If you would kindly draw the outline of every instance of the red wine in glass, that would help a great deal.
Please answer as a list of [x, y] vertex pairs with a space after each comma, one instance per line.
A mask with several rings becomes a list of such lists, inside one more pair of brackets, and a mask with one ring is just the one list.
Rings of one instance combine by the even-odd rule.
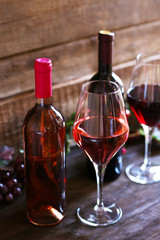
[[145, 138], [145, 151], [144, 158], [143, 162], [139, 161], [133, 163], [126, 167], [126, 173], [130, 180], [139, 183], [143, 184], [147, 184], [156, 182], [160, 182], [160, 164], [155, 159], [151, 159], [150, 155], [151, 153], [151, 149], [152, 135], [157, 125], [160, 121], [160, 53], [141, 53], [137, 55], [135, 67], [133, 69], [131, 77], [131, 82], [127, 94], [128, 101], [132, 110], [137, 118], [143, 129]]
[[[160, 120], [160, 85], [150, 85], [152, 84], [146, 85], [142, 84], [134, 87], [130, 90], [129, 90], [127, 95], [128, 101], [132, 110], [136, 116], [138, 120], [141, 124], [144, 124], [150, 127], [156, 126], [157, 124]], [[154, 97], [149, 98], [145, 98], [146, 94]]]
[[[128, 138], [128, 127], [120, 120], [122, 119], [110, 118], [105, 117], [101, 119], [99, 119], [96, 117], [89, 117], [80, 119], [76, 122], [73, 127], [73, 135], [75, 140], [80, 147], [84, 150], [86, 154], [90, 157], [91, 161], [97, 164], [107, 164], [114, 155]], [[116, 125], [115, 132], [111, 131], [111, 125]], [[103, 122], [103, 124], [98, 127], [98, 122]]]

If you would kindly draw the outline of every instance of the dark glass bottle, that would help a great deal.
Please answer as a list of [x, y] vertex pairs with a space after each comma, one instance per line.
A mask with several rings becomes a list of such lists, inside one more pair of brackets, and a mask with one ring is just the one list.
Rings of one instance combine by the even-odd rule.
[[35, 69], [35, 95], [37, 99], [37, 103], [35, 105], [28, 113], [24, 121], [23, 131], [24, 137], [24, 145], [26, 177], [26, 210], [27, 216], [30, 222], [36, 225], [43, 226], [55, 225], [62, 221], [64, 217], [66, 209], [66, 205], [65, 186], [66, 182], [65, 169], [65, 122], [60, 112], [53, 107], [51, 99], [52, 93], [52, 81], [51, 76], [52, 64], [50, 59], [42, 58], [36, 59], [34, 67]]
[[[98, 35], [99, 41], [99, 46], [98, 67], [98, 71], [90, 80], [90, 81], [95, 80], [100, 80], [113, 81], [117, 83], [120, 87], [123, 93], [123, 84], [121, 80], [112, 70], [113, 51], [114, 39], [114, 33], [109, 31], [103, 30], [101, 30]], [[108, 164], [106, 170], [104, 177], [104, 181], [112, 181], [116, 179], [121, 173], [122, 167], [122, 155], [121, 148], [117, 153], [111, 160]], [[88, 158], [87, 160], [88, 172], [92, 178], [96, 178], [95, 173], [95, 171], [92, 164]]]

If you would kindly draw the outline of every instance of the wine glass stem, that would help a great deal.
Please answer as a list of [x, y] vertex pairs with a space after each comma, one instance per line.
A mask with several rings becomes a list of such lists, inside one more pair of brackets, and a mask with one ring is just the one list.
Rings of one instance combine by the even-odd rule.
[[145, 125], [142, 125], [144, 131], [145, 137], [145, 149], [144, 164], [142, 165], [142, 169], [146, 170], [145, 169], [145, 168], [151, 165], [150, 154], [151, 156], [151, 147], [152, 137], [153, 129], [154, 129], [153, 127], [149, 127]]
[[103, 197], [103, 190], [102, 192], [103, 184], [104, 175], [106, 167], [107, 166], [103, 166], [99, 164], [95, 164], [94, 162], [95, 173], [96, 172], [97, 188], [97, 203], [95, 207], [96, 212], [97, 211], [99, 210], [99, 211], [103, 209], [104, 208]]

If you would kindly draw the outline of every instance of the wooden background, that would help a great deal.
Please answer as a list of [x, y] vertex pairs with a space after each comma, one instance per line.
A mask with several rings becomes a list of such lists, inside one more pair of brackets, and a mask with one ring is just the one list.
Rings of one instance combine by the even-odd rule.
[[11, 140], [13, 135], [16, 135], [18, 140], [22, 138], [22, 130], [23, 120], [29, 108], [33, 106], [35, 102], [34, 93], [34, 72], [33, 67], [35, 58], [40, 57], [48, 57], [52, 59], [53, 63], [53, 104], [62, 112], [66, 119], [75, 109], [81, 85], [90, 78], [97, 68], [97, 34], [100, 29], [107, 29], [116, 32], [114, 55], [114, 71], [122, 78], [126, 90], [135, 58], [138, 53], [144, 51], [160, 51], [160, 0], [89, 0], [30, 0], [26, 1], [12, 0], [0, 0], [0, 142], [4, 142], [8, 143], [8, 139]]

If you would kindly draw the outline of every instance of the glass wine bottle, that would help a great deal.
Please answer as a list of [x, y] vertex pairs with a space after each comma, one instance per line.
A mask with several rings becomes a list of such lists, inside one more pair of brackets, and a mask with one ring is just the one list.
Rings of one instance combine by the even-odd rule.
[[35, 225], [46, 226], [58, 224], [64, 218], [66, 209], [66, 198], [65, 193], [66, 189], [65, 162], [65, 122], [60, 112], [53, 107], [51, 99], [52, 93], [52, 63], [50, 59], [44, 58], [35, 59], [34, 70], [35, 68], [35, 96], [37, 99], [35, 106], [29, 111], [25, 118], [23, 127], [24, 143], [25, 166], [26, 172], [26, 211], [28, 220]]
[[[112, 70], [113, 51], [114, 39], [115, 34], [112, 32], [105, 30], [101, 30], [98, 35], [99, 42], [98, 61], [98, 71], [90, 80], [90, 81], [95, 80], [103, 80], [116, 82], [120, 87], [123, 94], [124, 89], [123, 88], [123, 84], [121, 80]], [[112, 181], [116, 179], [121, 173], [122, 167], [122, 153], [121, 149], [120, 149], [107, 165], [106, 171], [104, 177], [104, 181]], [[88, 171], [91, 177], [96, 179], [95, 172], [93, 168], [93, 164], [91, 163], [89, 159], [87, 159], [87, 163]]]

